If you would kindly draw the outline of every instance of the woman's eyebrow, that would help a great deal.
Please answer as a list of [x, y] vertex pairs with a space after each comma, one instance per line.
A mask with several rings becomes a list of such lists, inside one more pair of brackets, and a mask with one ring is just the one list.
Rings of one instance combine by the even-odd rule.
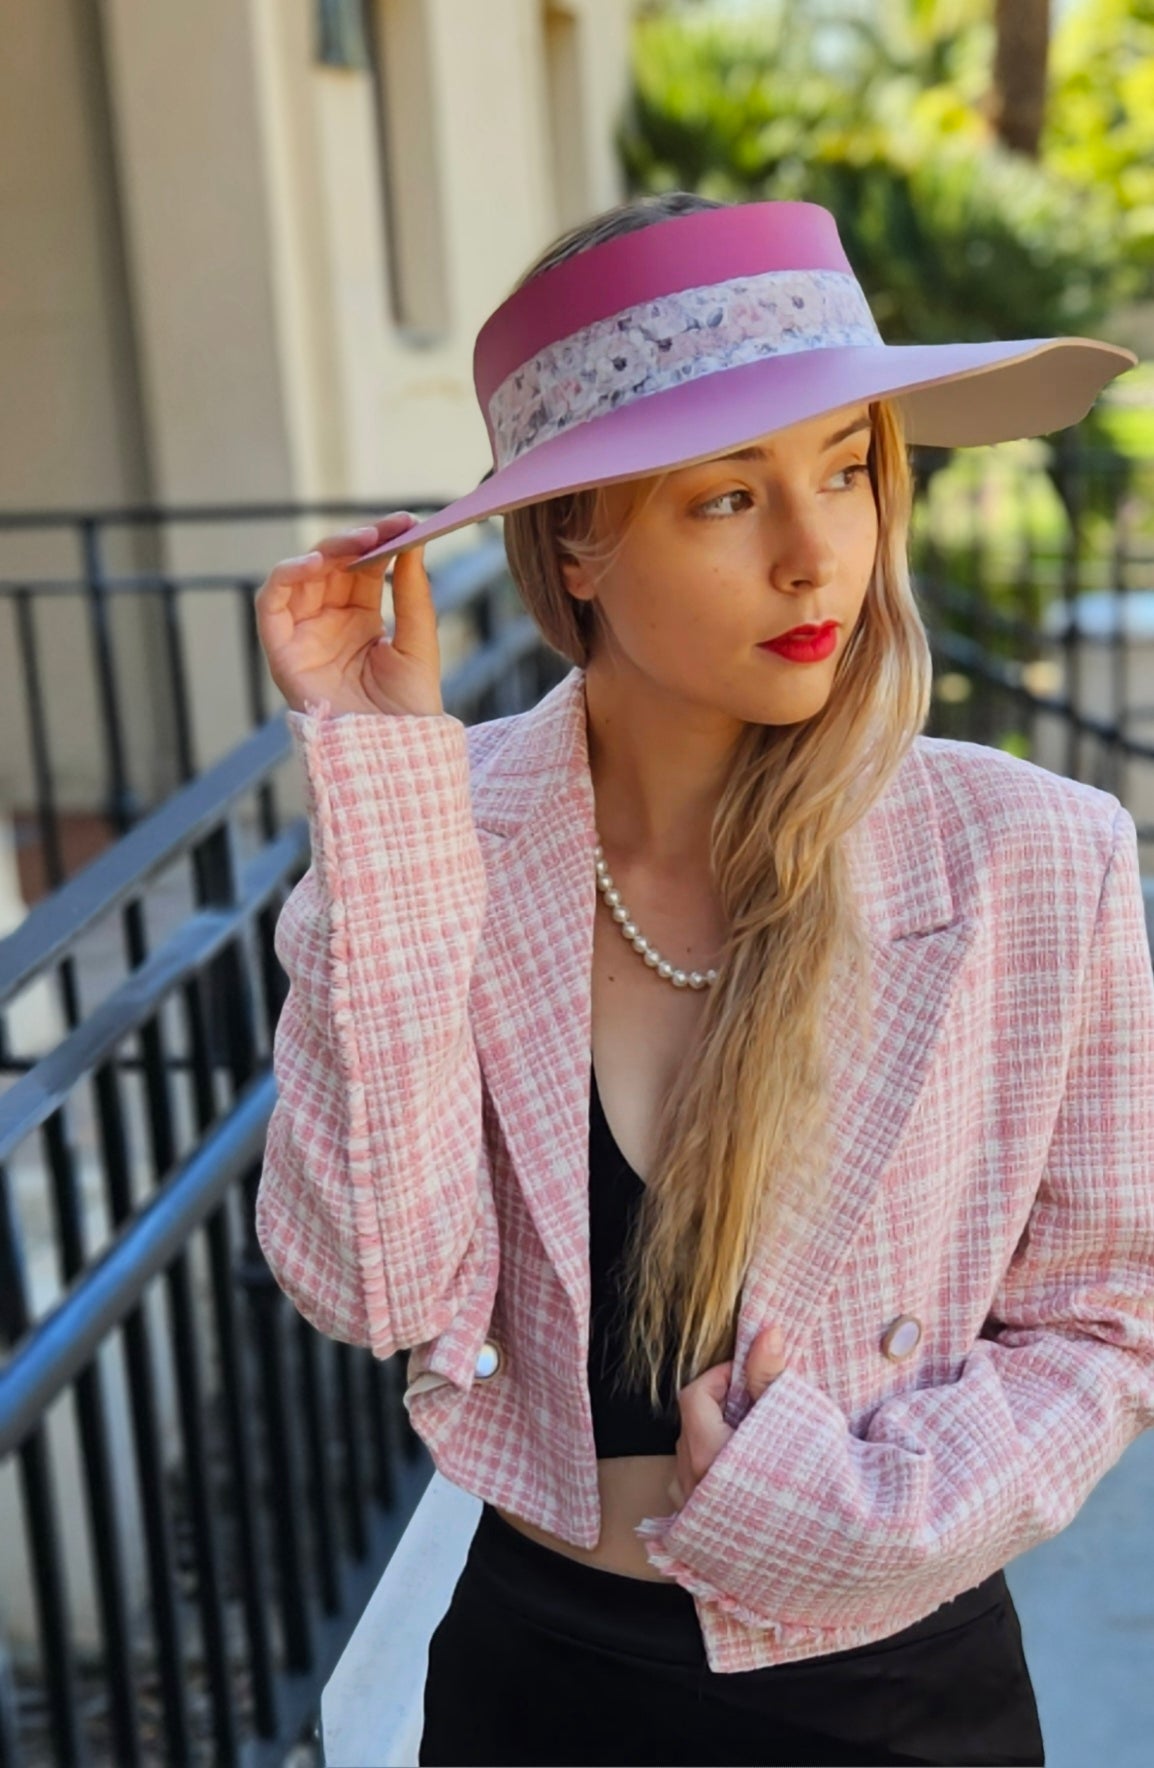
[[[852, 435], [861, 431], [873, 431], [873, 422], [868, 417], [854, 421], [827, 437], [821, 445], [821, 452], [827, 451]], [[770, 451], [759, 445], [749, 447], [717, 457], [718, 460], [763, 460], [768, 458]]]

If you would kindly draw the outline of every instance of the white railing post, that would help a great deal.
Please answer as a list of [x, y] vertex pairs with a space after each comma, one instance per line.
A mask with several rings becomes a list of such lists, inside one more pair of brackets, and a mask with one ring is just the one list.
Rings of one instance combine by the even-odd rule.
[[324, 1768], [416, 1768], [423, 1721], [423, 1695], [430, 1638], [447, 1608], [481, 1512], [480, 1501], [435, 1471], [321, 1697], [321, 1733]]

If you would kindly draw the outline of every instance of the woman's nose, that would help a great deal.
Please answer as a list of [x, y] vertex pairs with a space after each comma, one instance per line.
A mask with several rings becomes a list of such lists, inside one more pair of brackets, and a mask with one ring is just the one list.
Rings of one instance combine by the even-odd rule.
[[837, 564], [837, 553], [830, 541], [820, 511], [805, 511], [797, 506], [781, 514], [771, 523], [766, 545], [770, 560], [769, 575], [772, 586], [784, 594], [824, 587], [834, 578]]

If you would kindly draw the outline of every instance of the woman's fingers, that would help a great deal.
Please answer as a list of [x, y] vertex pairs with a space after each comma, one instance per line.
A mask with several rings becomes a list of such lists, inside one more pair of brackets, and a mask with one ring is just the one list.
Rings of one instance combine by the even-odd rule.
[[[429, 714], [442, 710], [436, 613], [421, 547], [412, 548], [398, 560], [383, 557], [360, 569], [362, 555], [400, 537], [418, 521], [410, 512], [396, 512], [380, 520], [324, 537], [308, 553], [280, 561], [256, 595], [258, 630], [274, 680], [291, 706], [298, 709], [310, 699], [327, 699], [336, 710]], [[382, 585], [388, 566], [393, 566], [394, 637], [385, 639], [382, 618]]]
[[354, 555], [369, 551], [417, 523], [418, 519], [411, 511], [393, 512], [377, 521], [362, 524], [326, 537], [316, 544], [326, 557]]
[[324, 560], [318, 549], [306, 554], [280, 561], [273, 569], [257, 593], [256, 600], [258, 605], [273, 610], [280, 608], [288, 599], [292, 589], [300, 583], [313, 577], [323, 568]]
[[343, 568], [388, 539], [392, 539], [418, 520], [410, 512], [396, 512], [381, 520], [323, 537], [310, 552], [278, 562], [257, 595], [258, 609], [269, 615], [282, 610], [302, 584], [307, 588], [303, 599], [294, 604], [303, 618], [315, 613], [321, 605], [379, 607], [380, 587], [391, 559], [381, 559], [379, 571], [347, 571]]
[[752, 1400], [756, 1401], [786, 1368], [783, 1334], [780, 1327], [775, 1324], [760, 1331], [751, 1344], [745, 1367], [745, 1384]]
[[370, 524], [327, 537], [318, 542], [316, 550], [327, 559], [335, 559], [348, 556], [357, 557], [377, 544], [377, 524]]
[[395, 622], [392, 644], [395, 651], [425, 668], [439, 681], [440, 664], [436, 614], [430, 581], [424, 566], [424, 546], [417, 546], [395, 556], [392, 573], [392, 593]]

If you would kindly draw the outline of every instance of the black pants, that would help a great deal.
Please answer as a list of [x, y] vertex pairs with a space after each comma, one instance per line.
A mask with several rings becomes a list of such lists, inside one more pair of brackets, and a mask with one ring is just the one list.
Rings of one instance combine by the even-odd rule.
[[486, 1504], [450, 1605], [431, 1638], [419, 1762], [426, 1768], [501, 1768], [505, 1765], [633, 1764], [823, 1764], [830, 1768], [853, 1764], [1044, 1764], [1041, 1730], [1016, 1612], [1002, 1571], [885, 1641], [790, 1664], [727, 1674], [709, 1670], [691, 1595], [676, 1583], [629, 1577], [580, 1563], [528, 1539]]

